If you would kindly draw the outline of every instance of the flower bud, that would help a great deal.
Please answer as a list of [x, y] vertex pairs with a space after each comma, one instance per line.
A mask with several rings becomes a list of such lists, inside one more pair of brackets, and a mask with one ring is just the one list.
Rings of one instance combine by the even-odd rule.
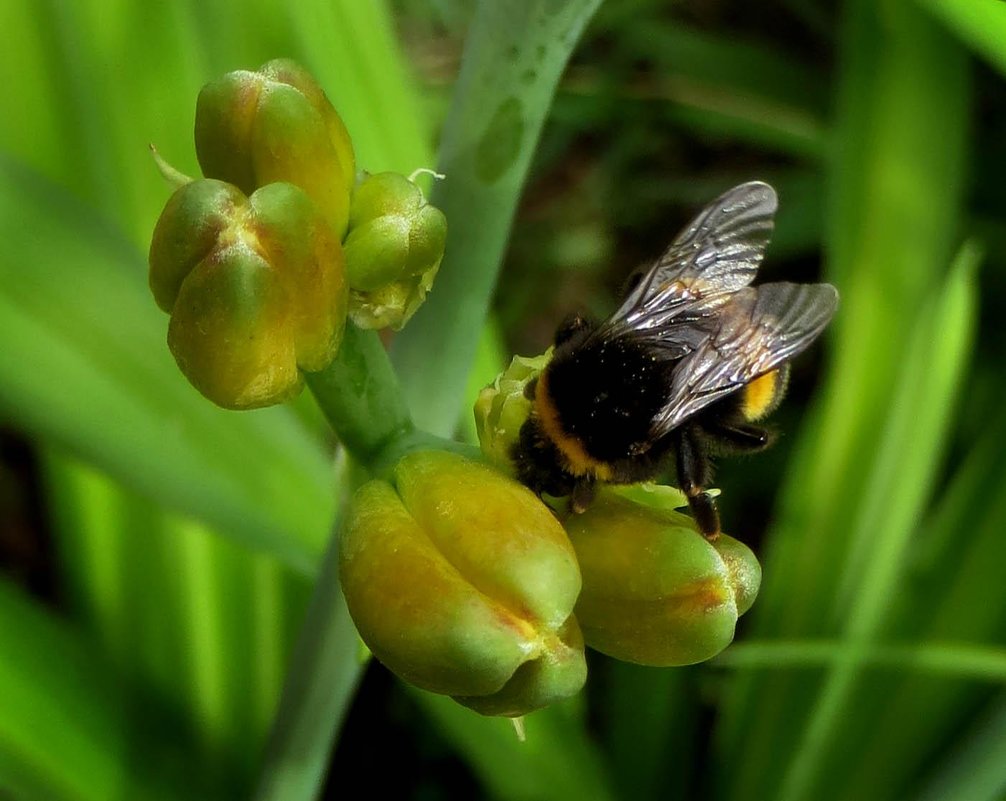
[[197, 102], [195, 140], [198, 159], [205, 176], [233, 183], [248, 195], [271, 182], [289, 182], [303, 189], [315, 203], [340, 240], [345, 233], [349, 210], [349, 197], [356, 177], [352, 144], [345, 126], [323, 91], [306, 70], [290, 60], [278, 59], [266, 63], [256, 72], [242, 70], [229, 73], [203, 87]]
[[407, 454], [395, 468], [393, 483], [375, 479], [357, 490], [343, 537], [340, 568], [344, 595], [360, 635], [375, 656], [398, 675], [422, 689], [449, 695], [482, 714], [518, 716], [578, 692], [586, 678], [582, 638], [572, 611], [581, 584], [571, 543], [549, 510], [527, 489], [485, 466], [452, 453], [430, 451]]
[[347, 278], [352, 291], [350, 314], [356, 324], [365, 328], [392, 327], [400, 330], [420, 305], [431, 287], [443, 256], [446, 238], [446, 219], [440, 210], [428, 204], [418, 186], [398, 173], [386, 172], [368, 176], [356, 187], [350, 208], [349, 231], [344, 243], [346, 258]]
[[741, 543], [724, 535], [711, 542], [700, 534], [689, 517], [666, 508], [665, 504], [643, 505], [612, 489], [603, 489], [585, 513], [570, 516], [565, 526], [576, 551], [583, 577], [583, 589], [575, 610], [587, 645], [618, 659], [653, 666], [687, 665], [714, 657], [732, 641], [738, 616], [751, 607], [760, 584], [760, 567], [753, 553]]
[[514, 356], [506, 370], [480, 392], [474, 407], [477, 434], [482, 452], [495, 465], [506, 472], [513, 473], [511, 454], [519, 436], [520, 429], [530, 414], [532, 403], [525, 393], [528, 383], [540, 374], [551, 358], [552, 347], [538, 357]]
[[167, 342], [182, 372], [203, 395], [224, 408], [245, 409], [278, 403], [299, 392], [302, 382], [300, 370], [315, 371], [326, 367], [337, 351], [345, 324], [347, 297], [341, 247], [306, 193], [288, 183], [269, 184], [247, 198], [238, 188], [221, 181], [205, 179], [185, 184], [171, 196], [155, 227], [150, 250], [150, 285], [157, 304], [171, 315]]

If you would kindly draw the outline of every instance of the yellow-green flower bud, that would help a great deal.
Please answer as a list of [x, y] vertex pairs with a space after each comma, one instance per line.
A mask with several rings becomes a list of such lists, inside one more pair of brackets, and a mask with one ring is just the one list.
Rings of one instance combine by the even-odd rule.
[[520, 428], [529, 416], [532, 403], [524, 394], [528, 383], [539, 375], [551, 358], [553, 352], [551, 348], [543, 354], [536, 357], [514, 356], [509, 366], [488, 386], [481, 391], [474, 406], [476, 429], [482, 452], [490, 461], [506, 472], [513, 472], [511, 453], [519, 435]]
[[203, 395], [224, 408], [245, 409], [278, 403], [299, 392], [302, 382], [301, 371], [319, 371], [329, 363], [338, 349], [345, 323], [348, 298], [341, 247], [309, 197], [297, 187], [286, 183], [269, 184], [247, 198], [238, 188], [221, 181], [205, 179], [185, 184], [171, 196], [155, 227], [150, 250], [150, 285], [157, 304], [171, 315], [167, 342], [182, 372]]
[[356, 324], [365, 328], [392, 327], [400, 330], [423, 302], [431, 286], [443, 256], [446, 239], [446, 219], [440, 210], [428, 204], [418, 186], [398, 173], [386, 172], [368, 176], [355, 188], [350, 209], [349, 228], [345, 243], [347, 278], [352, 291], [350, 314]]
[[349, 200], [355, 177], [355, 165], [352, 144], [344, 124], [321, 88], [306, 70], [290, 60], [278, 59], [266, 63], [256, 72], [242, 70], [229, 73], [203, 87], [198, 98], [195, 127], [195, 140], [198, 159], [205, 176], [233, 183], [248, 195], [271, 182], [288, 182], [300, 187], [308, 194], [328, 221], [339, 239], [345, 234], [349, 211]]
[[572, 545], [550, 511], [526, 488], [485, 466], [452, 453], [430, 451], [407, 454], [395, 468], [393, 482], [373, 480], [356, 492], [341, 546], [341, 580], [347, 603], [362, 639], [379, 660], [403, 678], [423, 689], [448, 695], [482, 714], [518, 716], [580, 691], [586, 676], [582, 637], [572, 612], [581, 585]]
[[575, 610], [587, 645], [618, 659], [653, 666], [687, 665], [709, 659], [724, 649], [733, 638], [737, 617], [751, 607], [760, 584], [760, 567], [753, 553], [741, 543], [723, 534], [712, 543], [699, 533], [689, 517], [668, 509], [660, 502], [653, 506], [641, 504], [615, 490], [605, 488], [583, 514], [569, 516], [565, 526], [575, 548], [583, 576], [583, 589]]

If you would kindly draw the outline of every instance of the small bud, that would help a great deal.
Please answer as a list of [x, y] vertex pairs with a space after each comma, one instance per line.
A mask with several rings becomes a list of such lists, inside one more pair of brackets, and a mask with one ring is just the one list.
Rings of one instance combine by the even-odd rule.
[[236, 187], [221, 181], [203, 179], [184, 185], [171, 196], [155, 227], [150, 250], [150, 285], [157, 304], [171, 315], [167, 342], [183, 373], [200, 392], [223, 408], [244, 409], [279, 403], [297, 393], [302, 385], [301, 371], [322, 370], [336, 354], [345, 324], [347, 297], [341, 247], [307, 195], [292, 184], [273, 183], [247, 197]]
[[279, 59], [266, 63], [256, 72], [242, 70], [229, 73], [205, 86], [200, 93], [197, 104], [195, 131], [197, 155], [205, 176], [233, 183], [247, 195], [272, 182], [292, 183], [305, 191], [328, 221], [339, 239], [345, 234], [349, 211], [349, 199], [355, 177], [355, 165], [352, 144], [345, 126], [323, 91], [307, 71], [292, 61]]
[[397, 173], [386, 172], [368, 176], [358, 185], [353, 195], [345, 247], [347, 278], [352, 291], [350, 314], [356, 324], [365, 328], [393, 327], [401, 329], [425, 299], [443, 256], [446, 239], [446, 220], [442, 212], [427, 203], [419, 187], [407, 178]]
[[482, 452], [498, 468], [509, 473], [513, 472], [511, 454], [521, 428], [531, 411], [531, 400], [526, 397], [526, 386], [540, 374], [551, 358], [553, 352], [550, 347], [544, 354], [536, 357], [514, 356], [509, 366], [492, 383], [481, 391], [474, 407], [477, 434]]
[[655, 506], [643, 505], [610, 488], [602, 490], [587, 511], [566, 520], [566, 529], [575, 548], [583, 576], [583, 590], [575, 609], [587, 645], [620, 660], [655, 666], [685, 665], [703, 661], [717, 655], [732, 641], [737, 618], [752, 605], [760, 582], [760, 568], [754, 554], [743, 544], [723, 534], [712, 543], [700, 534], [689, 517], [668, 509], [661, 500]]
[[356, 493], [343, 537], [340, 568], [344, 594], [360, 635], [376, 657], [399, 676], [424, 689], [448, 695], [482, 714], [518, 716], [578, 692], [586, 678], [582, 638], [572, 611], [581, 584], [571, 543], [549, 510], [526, 488], [485, 466], [451, 453], [430, 451], [407, 454], [395, 468], [394, 484], [379, 480], [369, 482]]

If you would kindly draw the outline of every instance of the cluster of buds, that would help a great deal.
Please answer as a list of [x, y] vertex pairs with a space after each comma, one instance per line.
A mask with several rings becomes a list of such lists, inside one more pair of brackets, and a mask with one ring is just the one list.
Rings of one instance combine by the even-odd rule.
[[443, 452], [413, 453], [400, 462], [391, 481], [373, 481], [357, 492], [344, 537], [341, 568], [344, 593], [362, 638], [377, 658], [402, 677], [422, 688], [449, 695], [483, 714], [518, 716], [578, 691], [585, 679], [584, 645], [621, 660], [658, 667], [693, 664], [714, 657], [732, 641], [738, 618], [752, 606], [760, 584], [760, 565], [750, 549], [725, 534], [710, 542], [678, 508], [688, 505], [684, 495], [674, 488], [649, 485], [601, 489], [589, 509], [580, 515], [555, 512], [501, 469], [531, 407], [523, 390], [547, 363], [547, 355], [536, 359], [515, 358], [510, 368], [479, 396], [475, 412], [483, 452], [494, 468]]
[[310, 73], [289, 60], [274, 60], [255, 71], [234, 71], [206, 85], [198, 97], [195, 128], [196, 153], [204, 178], [185, 181], [170, 198], [156, 226], [150, 250], [150, 284], [159, 306], [171, 315], [168, 344], [182, 371], [205, 396], [224, 408], [243, 409], [279, 403], [296, 394], [303, 384], [302, 373], [323, 369], [337, 353], [348, 315], [360, 327], [402, 327], [426, 296], [443, 255], [447, 225], [441, 212], [426, 203], [419, 188], [405, 176], [387, 172], [357, 181], [353, 144], [342, 120]]
[[[731, 642], [738, 617], [752, 605], [760, 582], [760, 566], [749, 548], [725, 535], [709, 542], [678, 509], [687, 502], [678, 491], [664, 487], [604, 488], [584, 514], [564, 516], [507, 475], [514, 443], [531, 410], [526, 389], [548, 362], [549, 354], [535, 359], [515, 358], [509, 369], [480, 395], [475, 412], [483, 454], [493, 467], [443, 450], [412, 451], [401, 457], [389, 476], [365, 483], [355, 494], [340, 546], [341, 585], [359, 634], [374, 655], [406, 680], [488, 715], [519, 716], [579, 692], [586, 679], [586, 645], [620, 660], [660, 666], [693, 664], [716, 655]], [[270, 61], [257, 72], [235, 71], [203, 87], [196, 111], [196, 150], [204, 178], [181, 180], [155, 227], [150, 252], [150, 284], [157, 304], [171, 315], [167, 341], [182, 371], [204, 396], [225, 408], [246, 409], [282, 402], [302, 388], [304, 372], [321, 371], [336, 357], [348, 319], [362, 328], [403, 327], [428, 293], [445, 249], [446, 221], [409, 178], [394, 173], [356, 174], [354, 150], [343, 122], [311, 75], [290, 61]]]

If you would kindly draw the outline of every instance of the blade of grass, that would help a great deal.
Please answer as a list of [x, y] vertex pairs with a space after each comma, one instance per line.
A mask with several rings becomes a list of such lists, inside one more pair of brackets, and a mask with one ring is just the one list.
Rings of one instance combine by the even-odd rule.
[[69, 587], [70, 609], [119, 671], [144, 690], [139, 700], [131, 699], [131, 705], [145, 704], [149, 726], [161, 715], [169, 715], [164, 746], [190, 750], [187, 779], [218, 794], [247, 789], [277, 700], [288, 648], [280, 633], [285, 623], [289, 575], [273, 560], [241, 549], [192, 522], [172, 517], [82, 464], [51, 454], [44, 459], [48, 497], [64, 586]]
[[18, 798], [104, 801], [123, 797], [128, 780], [124, 758], [126, 751], [126, 720], [111, 667], [92, 657], [86, 642], [65, 625], [19, 594], [10, 584], [0, 578], [0, 723], [0, 786]]
[[613, 784], [623, 799], [654, 799], [685, 801], [696, 797], [694, 770], [701, 744], [696, 734], [699, 723], [695, 670], [646, 667], [607, 659], [602, 676], [595, 670], [591, 680], [603, 682], [603, 691], [599, 693], [601, 730], [610, 761]]
[[820, 767], [837, 732], [860, 673], [860, 651], [876, 636], [904, 568], [906, 550], [934, 483], [952, 415], [951, 410], [967, 361], [972, 339], [976, 301], [974, 275], [979, 255], [975, 247], [964, 247], [930, 311], [921, 316], [912, 335], [884, 435], [879, 442], [864, 496], [850, 524], [851, 542], [835, 599], [835, 610], [842, 609], [845, 658], [829, 670], [781, 788], [779, 798], [784, 801], [806, 798], [818, 780]]
[[485, 0], [479, 3], [466, 42], [460, 74], [444, 131], [437, 170], [448, 177], [434, 188], [431, 200], [445, 212], [449, 225], [449, 244], [433, 293], [409, 324], [408, 335], [396, 339], [391, 350], [416, 424], [442, 437], [454, 434], [464, 400], [464, 389], [476, 348], [517, 202], [557, 83], [584, 26], [600, 4], [600, 0], [567, 0], [563, 2], [524, 0], [504, 4]]
[[64, 134], [71, 129], [65, 122], [66, 104], [60, 102], [64, 88], [58, 71], [54, 66], [55, 51], [42, 4], [28, 0], [13, 0], [0, 5], [0, 24], [5, 31], [17, 31], [19, 35], [8, 37], [7, 47], [0, 49], [0, 68], [3, 74], [20, 76], [19, 80], [9, 82], [0, 101], [5, 111], [0, 116], [0, 150], [13, 153], [52, 180], [68, 175], [75, 189], [84, 178], [81, 170], [74, 171], [75, 149], [69, 147]]
[[339, 579], [339, 526], [337, 522], [329, 544], [306, 616], [300, 627], [298, 640], [287, 675], [280, 705], [268, 740], [254, 797], [258, 801], [305, 801], [316, 798], [321, 791], [334, 743], [363, 671], [364, 662], [360, 657], [359, 640], [341, 591]]
[[[196, 167], [191, 145], [192, 100], [199, 86], [198, 57], [187, 34], [181, 4], [158, 6], [117, 1], [114, 6], [93, 0], [70, 4], [56, 2], [34, 3], [14, 0], [14, 6], [28, 5], [32, 19], [26, 33], [29, 43], [37, 36], [42, 57], [15, 47], [13, 74], [45, 76], [16, 87], [7, 98], [11, 112], [0, 117], [0, 141], [11, 142], [9, 152], [46, 172], [108, 218], [116, 221], [129, 239], [144, 246], [168, 191], [150, 161], [147, 144], [155, 140], [167, 157], [191, 175]], [[21, 113], [12, 111], [20, 106], [46, 108], [54, 128], [46, 133], [33, 126], [16, 133], [23, 125]], [[171, 119], [169, 110], [184, 103], [188, 111], [184, 118]], [[33, 81], [49, 80], [47, 93], [33, 94]], [[38, 148], [35, 139], [41, 135], [43, 143], [52, 138], [46, 147]]]
[[[170, 716], [163, 716], [155, 695], [149, 695], [100, 654], [95, 642], [21, 593], [4, 579], [0, 579], [0, 684], [5, 689], [0, 695], [0, 789], [26, 801], [121, 801], [143, 798], [152, 801], [174, 801], [196, 797], [222, 797], [189, 770], [197, 758], [189, 740], [178, 739]], [[135, 707], [133, 701], [142, 697], [147, 703]]]
[[[1000, 444], [1006, 421], [1001, 417], [996, 425], [984, 433], [920, 535], [909, 572], [898, 594], [884, 634], [887, 638], [914, 639], [921, 642], [954, 640], [1002, 648], [1006, 613], [1006, 592], [998, 569], [1006, 555], [1002, 532], [1006, 526], [1006, 454]], [[988, 695], [986, 688], [924, 675], [893, 676], [873, 681], [857, 698], [856, 705], [872, 711], [849, 737], [857, 742], [846, 776], [846, 787], [851, 797], [879, 786], [891, 787], [891, 795], [904, 795], [933, 762], [933, 757], [955, 740], [958, 731]]]
[[[466, 387], [464, 409], [472, 409], [482, 389], [491, 383], [506, 367], [508, 363], [505, 345], [499, 323], [491, 316], [483, 327], [475, 357]], [[475, 444], [479, 443], [474, 414], [463, 414], [459, 426], [460, 439]]]
[[[762, 594], [752, 612], [752, 635], [773, 638], [836, 637], [844, 611], [835, 607], [836, 582], [848, 557], [850, 518], [870, 490], [878, 444], [883, 438], [902, 371], [907, 332], [916, 329], [923, 301], [950, 260], [960, 212], [970, 92], [966, 56], [957, 44], [909, 3], [876, 4], [849, 0], [842, 35], [842, 71], [830, 182], [827, 240], [830, 276], [843, 296], [833, 329], [834, 355], [819, 405], [812, 409], [794, 453], [766, 554]], [[818, 690], [814, 675], [752, 671], [738, 674], [720, 717], [718, 761], [730, 769], [715, 771], [733, 799], [775, 797], [785, 762], [777, 756], [796, 753], [803, 720]], [[900, 502], [918, 502], [911, 491], [899, 489]], [[878, 539], [878, 559], [888, 555]], [[908, 518], [918, 510], [901, 510]]]
[[[1006, 648], [987, 646], [964, 642], [916, 642], [905, 644], [877, 642], [863, 647], [855, 656], [861, 667], [895, 668], [901, 671], [930, 673], [949, 678], [968, 678], [999, 683], [1006, 682]], [[754, 640], [733, 645], [713, 663], [717, 666], [735, 669], [755, 668], [782, 669], [797, 667], [833, 667], [851, 659], [846, 641], [795, 640], [791, 641], [762, 641]]]
[[931, 776], [923, 782], [921, 792], [913, 798], [917, 801], [943, 801], [948, 798], [957, 801], [1000, 801], [1006, 793], [1006, 709], [1006, 703], [1001, 696], [989, 712], [981, 716], [957, 742], [948, 756], [931, 771]]
[[920, 4], [947, 26], [977, 53], [985, 58], [1002, 73], [1006, 74], [1006, 6], [998, 0], [916, 0]]

